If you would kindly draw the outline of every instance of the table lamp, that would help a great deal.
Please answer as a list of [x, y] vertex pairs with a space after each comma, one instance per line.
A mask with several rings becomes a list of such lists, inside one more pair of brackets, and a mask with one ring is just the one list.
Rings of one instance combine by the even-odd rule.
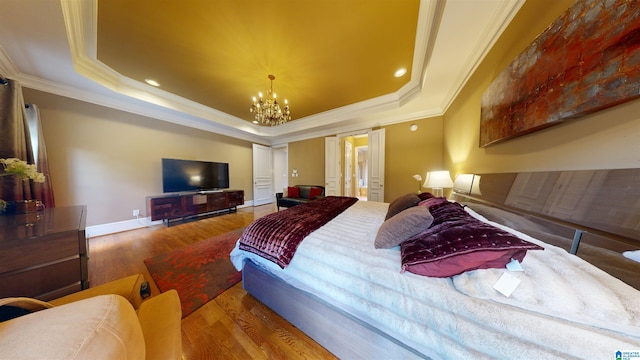
[[453, 182], [451, 178], [450, 174], [448, 170], [444, 170], [442, 171], [432, 171], [427, 173], [425, 182], [423, 187], [427, 188], [431, 188], [433, 191], [433, 195], [437, 197], [443, 197], [443, 188], [449, 188], [453, 187]]

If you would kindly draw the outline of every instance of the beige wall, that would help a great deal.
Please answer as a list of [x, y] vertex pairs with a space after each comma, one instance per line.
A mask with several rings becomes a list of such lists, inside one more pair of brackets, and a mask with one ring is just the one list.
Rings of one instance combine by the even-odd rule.
[[[427, 171], [443, 169], [443, 118], [438, 116], [433, 118], [425, 119], [385, 126], [385, 202], [390, 202], [398, 197], [418, 190], [418, 184], [413, 178], [413, 174], [420, 174], [424, 180]], [[419, 127], [415, 132], [409, 131], [410, 124], [415, 124]], [[422, 191], [430, 191], [430, 189], [422, 189]]]
[[[325, 182], [324, 176], [325, 152], [324, 138], [315, 138], [312, 139], [289, 143], [288, 148], [289, 185], [323, 185]], [[291, 174], [294, 169], [298, 170], [298, 177], [292, 178]]]
[[230, 188], [245, 190], [245, 200], [252, 200], [252, 146], [250, 142], [172, 124], [129, 113], [25, 88], [23, 92], [27, 103], [34, 103], [40, 108], [43, 130], [50, 162], [50, 169], [57, 206], [76, 205], [88, 205], [87, 226], [110, 223], [132, 219], [132, 209], [141, 209], [141, 215], [146, 216], [146, 196], [162, 194], [161, 161], [162, 157], [225, 162], [230, 164]]
[[554, 1], [528, 1], [476, 71], [444, 116], [444, 137], [445, 163], [453, 173], [474, 173], [561, 170], [628, 168], [640, 168], [640, 99], [534, 133], [483, 148], [478, 147], [481, 96], [493, 79], [552, 22], [572, 4], [573, 0]]
[[[412, 176], [419, 173], [424, 178], [427, 171], [443, 169], [443, 117], [435, 117], [385, 126], [385, 201], [389, 202], [398, 197], [418, 190], [418, 185]], [[289, 172], [296, 168], [300, 176], [296, 178], [289, 177], [289, 184], [324, 184], [324, 137], [289, 143]], [[412, 123], [418, 125], [417, 131], [413, 132], [408, 129]]]

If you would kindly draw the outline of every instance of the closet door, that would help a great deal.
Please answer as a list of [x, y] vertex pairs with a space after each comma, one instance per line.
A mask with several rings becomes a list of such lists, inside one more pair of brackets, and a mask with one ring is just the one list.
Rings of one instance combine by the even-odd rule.
[[275, 193], [273, 189], [272, 162], [272, 149], [266, 146], [255, 144], [253, 144], [253, 205], [256, 206], [274, 202]]
[[337, 196], [341, 195], [340, 178], [340, 172], [341, 168], [340, 163], [340, 154], [339, 137], [325, 137], [325, 196]]

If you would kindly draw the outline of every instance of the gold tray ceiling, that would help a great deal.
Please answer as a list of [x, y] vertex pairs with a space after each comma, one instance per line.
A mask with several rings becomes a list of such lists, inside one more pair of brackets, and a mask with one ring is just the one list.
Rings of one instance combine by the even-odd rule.
[[[279, 99], [289, 99], [294, 120], [395, 92], [410, 80], [419, 8], [419, 0], [332, 0], [310, 1], [278, 0], [266, 2], [245, 0], [223, 1], [200, 0], [172, 1], [142, 0], [103, 0], [98, 2], [97, 59], [124, 76], [141, 82], [148, 78], [158, 81], [164, 90], [245, 120], [254, 120], [249, 110], [251, 98], [259, 92], [266, 93], [269, 87], [268, 73], [277, 77], [273, 85]], [[408, 70], [405, 76], [396, 79], [393, 72], [402, 67]]]

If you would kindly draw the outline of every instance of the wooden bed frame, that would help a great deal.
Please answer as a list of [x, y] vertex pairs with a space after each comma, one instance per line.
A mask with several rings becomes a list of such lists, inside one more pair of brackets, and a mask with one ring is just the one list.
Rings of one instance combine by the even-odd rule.
[[[571, 249], [575, 255], [581, 240], [612, 249], [640, 249], [640, 169], [623, 169], [619, 170], [605, 170], [471, 175], [471, 181], [467, 183], [468, 188], [457, 186], [451, 195], [455, 200], [477, 202], [507, 210], [547, 224], [557, 230], [557, 234], [569, 238], [573, 237]], [[243, 285], [244, 289], [338, 357], [344, 359], [386, 359], [395, 358], [410, 359], [439, 357], [432, 354], [423, 354], [374, 327], [348, 314], [340, 309], [265, 272], [251, 261], [246, 261], [243, 270]], [[594, 224], [590, 219], [600, 219]]]

